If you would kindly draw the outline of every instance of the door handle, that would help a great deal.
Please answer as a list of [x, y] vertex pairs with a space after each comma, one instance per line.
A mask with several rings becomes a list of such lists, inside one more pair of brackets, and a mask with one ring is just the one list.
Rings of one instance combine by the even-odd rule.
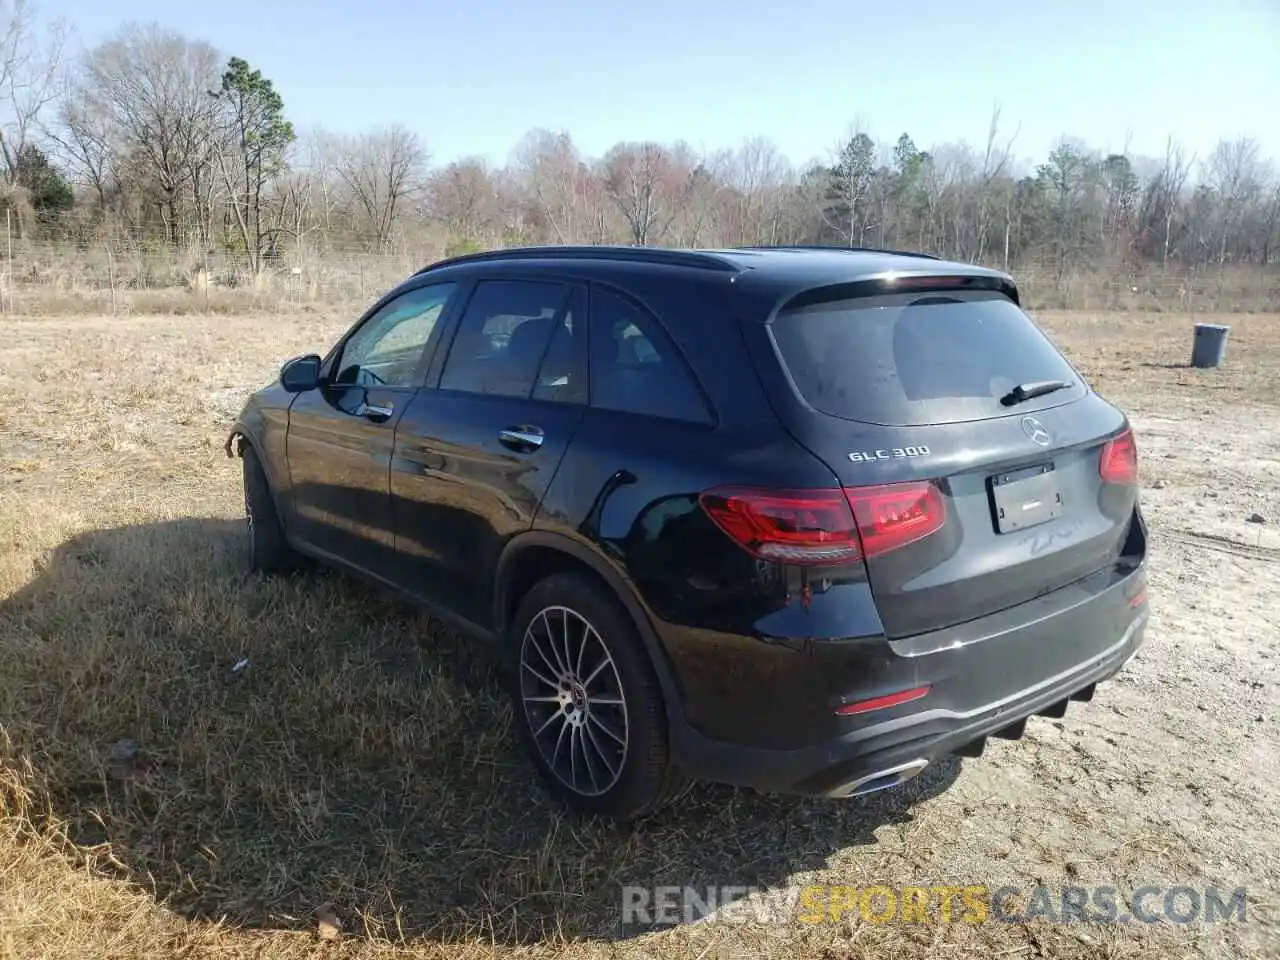
[[375, 422], [382, 422], [390, 418], [394, 412], [393, 406], [389, 404], [385, 405], [379, 405], [366, 403], [362, 405], [361, 414], [368, 419]]
[[523, 425], [499, 430], [499, 440], [503, 445], [521, 452], [528, 452], [541, 446], [545, 438], [542, 430], [535, 426]]

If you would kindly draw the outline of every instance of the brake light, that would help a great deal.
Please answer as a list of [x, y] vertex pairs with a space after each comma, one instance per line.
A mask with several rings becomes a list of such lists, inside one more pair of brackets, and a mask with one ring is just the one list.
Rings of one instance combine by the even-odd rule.
[[915, 289], [922, 288], [945, 289], [961, 289], [979, 285], [989, 285], [989, 281], [984, 278], [938, 275], [906, 275], [890, 274], [882, 277], [882, 282], [888, 287], [895, 289]]
[[703, 493], [699, 500], [704, 510], [725, 533], [751, 554], [762, 559], [791, 564], [836, 564], [877, 556], [928, 536], [942, 527], [946, 519], [945, 503], [934, 483], [910, 482], [869, 487], [821, 490], [780, 490], [723, 486]]
[[1136, 441], [1131, 430], [1127, 428], [1124, 432], [1107, 442], [1102, 448], [1099, 461], [1099, 472], [1103, 482], [1126, 485], [1136, 484], [1138, 476], [1138, 462]]

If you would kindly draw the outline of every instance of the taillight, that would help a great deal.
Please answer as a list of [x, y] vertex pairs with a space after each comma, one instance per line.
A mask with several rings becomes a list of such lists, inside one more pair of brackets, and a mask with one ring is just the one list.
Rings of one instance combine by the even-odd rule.
[[935, 533], [945, 524], [946, 508], [939, 489], [930, 482], [909, 482], [870, 487], [848, 488], [845, 492], [853, 510], [865, 555], [869, 558], [895, 550]]
[[837, 564], [877, 556], [933, 534], [946, 523], [946, 506], [937, 487], [925, 481], [868, 487], [824, 490], [779, 490], [742, 487], [722, 487], [705, 492], [699, 499], [704, 510], [724, 532], [751, 554], [762, 559], [794, 564]]
[[738, 544], [757, 557], [785, 563], [812, 564], [835, 564], [855, 560], [861, 556], [861, 547], [850, 506], [841, 490], [768, 490], [734, 487], [722, 487], [702, 494], [700, 501], [704, 511]]
[[1099, 472], [1103, 481], [1108, 483], [1128, 485], [1136, 484], [1138, 476], [1138, 462], [1136, 442], [1131, 429], [1126, 430], [1106, 443], [1102, 448], [1099, 461]]

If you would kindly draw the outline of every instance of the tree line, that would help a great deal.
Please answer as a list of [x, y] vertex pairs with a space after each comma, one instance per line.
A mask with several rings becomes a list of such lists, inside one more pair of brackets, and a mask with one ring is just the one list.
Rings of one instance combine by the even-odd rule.
[[1151, 264], [1190, 267], [1270, 264], [1280, 235], [1280, 174], [1254, 138], [1226, 136], [1205, 156], [1193, 156], [1171, 139], [1162, 157], [1098, 152], [1079, 139], [1063, 138], [1040, 163], [1029, 166], [1016, 158], [1017, 132], [995, 111], [977, 146], [952, 142], [923, 148], [907, 133], [885, 143], [856, 128], [827, 159], [796, 166], [765, 136], [750, 136], [735, 147], [703, 154], [682, 143], [620, 141], [599, 157], [585, 157], [568, 132], [534, 128], [517, 144], [502, 167], [471, 157], [433, 165], [427, 143], [403, 123], [348, 133], [294, 130], [283, 97], [261, 68], [159, 24], [130, 24], [83, 53], [71, 54], [64, 29], [40, 22], [28, 0], [17, 0], [8, 9], [0, 55], [0, 199], [18, 239], [145, 244], [236, 254], [256, 275], [293, 249], [393, 252], [435, 244], [444, 254], [512, 244], [613, 242], [684, 246], [820, 244], [906, 248], [1009, 267], [1035, 263], [1063, 275], [1082, 269], [1137, 269]]

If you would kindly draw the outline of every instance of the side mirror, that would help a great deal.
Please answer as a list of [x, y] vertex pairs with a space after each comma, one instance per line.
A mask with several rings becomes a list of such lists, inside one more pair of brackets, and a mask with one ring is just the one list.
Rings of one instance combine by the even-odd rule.
[[288, 361], [281, 367], [280, 382], [284, 390], [294, 393], [305, 392], [319, 387], [322, 358], [318, 355], [313, 354], [296, 357]]

